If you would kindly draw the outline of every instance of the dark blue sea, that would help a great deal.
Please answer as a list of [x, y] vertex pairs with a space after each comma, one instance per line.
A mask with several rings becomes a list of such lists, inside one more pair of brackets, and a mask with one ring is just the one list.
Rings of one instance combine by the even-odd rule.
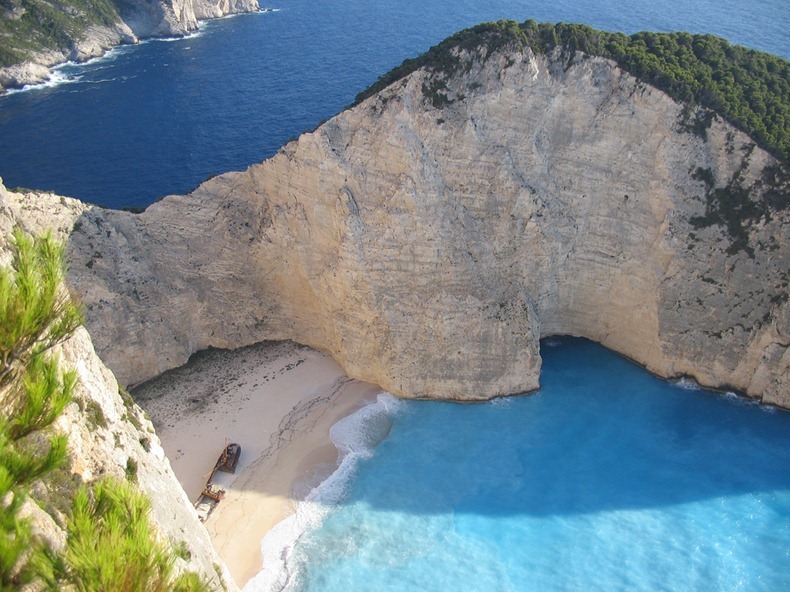
[[580, 22], [602, 29], [632, 33], [644, 30], [710, 32], [747, 46], [790, 58], [790, 4], [785, 0], [554, 0], [550, 2], [522, 0], [398, 0], [283, 0], [271, 5], [277, 12], [241, 16], [205, 23], [197, 36], [177, 41], [155, 41], [119, 49], [90, 65], [61, 68], [55, 86], [0, 97], [0, 175], [8, 186], [44, 189], [114, 208], [146, 205], [167, 194], [188, 192], [211, 174], [243, 169], [272, 155], [289, 139], [335, 115], [382, 74], [462, 28], [497, 19]]
[[[267, 568], [244, 589], [326, 592], [731, 591], [790, 591], [790, 415], [735, 398], [663, 381], [599, 346], [577, 339], [552, 339], [543, 343], [542, 389], [536, 394], [473, 405], [399, 401], [388, 395], [334, 426], [332, 436], [343, 453], [341, 467], [263, 542]], [[186, 192], [210, 175], [243, 168], [274, 154], [283, 143], [341, 110], [378, 76], [462, 28], [495, 19], [582, 22], [604, 30], [710, 32], [747, 46], [790, 58], [788, 0], [668, 0], [519, 2], [335, 0], [282, 0], [273, 12], [209, 21], [191, 38], [121, 48], [90, 64], [63, 66], [50, 86], [0, 96], [0, 174], [8, 185], [47, 189], [111, 207], [145, 206], [163, 195]], [[375, 437], [391, 422], [388, 438], [374, 446]]]

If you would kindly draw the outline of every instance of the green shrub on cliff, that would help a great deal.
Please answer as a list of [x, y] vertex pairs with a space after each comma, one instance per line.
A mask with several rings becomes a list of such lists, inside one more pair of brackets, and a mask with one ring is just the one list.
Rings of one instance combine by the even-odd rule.
[[70, 51], [76, 41], [82, 39], [87, 28], [92, 25], [112, 25], [120, 20], [118, 9], [112, 0], [60, 0], [56, 3], [46, 2], [42, 0], [0, 0], [0, 37], [3, 41], [0, 50], [0, 66], [9, 66], [29, 59], [30, 53], [55, 49]]
[[50, 354], [51, 348], [71, 334], [81, 321], [81, 314], [65, 293], [62, 285], [63, 249], [48, 237], [33, 239], [18, 231], [14, 235], [14, 252], [10, 268], [0, 267], [0, 501], [0, 590], [14, 590], [51, 570], [46, 548], [32, 537], [29, 521], [21, 518], [20, 514], [31, 484], [62, 465], [66, 457], [66, 436], [49, 433], [48, 429], [70, 401], [76, 382], [76, 374], [60, 369], [58, 359]]
[[34, 581], [37, 589], [92, 591], [157, 591], [204, 592], [212, 588], [193, 573], [174, 575], [175, 552], [157, 541], [148, 520], [149, 503], [143, 494], [119, 480], [107, 480], [80, 488], [69, 510], [66, 552], [59, 556], [32, 534], [31, 520], [22, 516], [33, 483], [58, 474], [67, 456], [67, 437], [53, 432], [51, 426], [70, 402], [76, 385], [76, 373], [63, 370], [51, 348], [69, 337], [82, 321], [81, 313], [63, 288], [64, 249], [49, 237], [32, 238], [17, 230], [13, 238], [13, 254], [10, 266], [0, 265], [0, 592], [17, 591]]
[[[30, 370], [33, 363], [41, 364], [45, 353], [72, 334], [82, 321], [81, 313], [63, 288], [63, 247], [54, 242], [48, 235], [35, 240], [18, 230], [14, 234], [14, 253], [10, 269], [0, 268], [0, 377], [1, 408], [8, 417], [16, 417], [27, 404], [27, 383], [22, 377]], [[51, 423], [53, 416], [60, 413], [62, 409], [48, 412], [49, 422], [42, 418], [43, 423]]]
[[116, 480], [103, 480], [90, 488], [84, 487], [77, 494], [68, 524], [68, 539], [65, 557], [68, 568], [64, 580], [70, 582], [78, 592], [96, 592], [110, 590], [129, 592], [197, 592], [210, 589], [192, 574], [174, 575], [174, 566], [177, 555], [156, 542], [151, 535], [151, 527], [148, 521], [149, 503], [146, 497], [129, 485]]
[[532, 20], [519, 24], [511, 20], [482, 24], [455, 34], [419, 57], [405, 61], [356, 97], [355, 105], [423, 66], [444, 79], [471, 66], [459, 57], [458, 49], [477, 53], [483, 60], [504, 46], [523, 51], [527, 47], [542, 55], [559, 48], [567, 67], [582, 58], [582, 54], [607, 57], [641, 80], [662, 90], [680, 102], [710, 109], [752, 137], [758, 144], [785, 162], [790, 162], [790, 62], [769, 54], [730, 44], [725, 40], [711, 35], [693, 35], [686, 33], [658, 33], [644, 32], [629, 36], [595, 30], [585, 25], [567, 24], [539, 24]]

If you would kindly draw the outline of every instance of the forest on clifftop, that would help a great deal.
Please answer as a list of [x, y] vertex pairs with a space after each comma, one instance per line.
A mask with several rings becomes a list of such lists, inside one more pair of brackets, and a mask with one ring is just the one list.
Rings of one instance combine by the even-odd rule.
[[790, 162], [790, 62], [774, 55], [731, 44], [724, 39], [707, 34], [641, 32], [631, 35], [599, 31], [585, 25], [561, 23], [553, 24], [529, 20], [520, 24], [513, 21], [486, 23], [456, 33], [417, 58], [405, 60], [401, 65], [381, 77], [370, 87], [357, 96], [355, 105], [423, 66], [438, 76], [438, 81], [426, 88], [435, 107], [441, 107], [442, 80], [471, 66], [471, 61], [462, 59], [461, 53], [479, 53], [485, 59], [496, 51], [506, 47], [521, 51], [528, 48], [538, 54], [547, 54], [559, 47], [568, 67], [586, 55], [613, 59], [621, 68], [690, 107], [686, 123], [689, 131], [704, 135], [713, 112], [753, 138], [757, 144], [785, 163]]
[[119, 10], [120, 0], [59, 0], [55, 3], [42, 0], [0, 0], [0, 67], [9, 66], [30, 60], [33, 53], [54, 50], [72, 51], [76, 41], [83, 38], [87, 29], [92, 25], [112, 26], [121, 20]]

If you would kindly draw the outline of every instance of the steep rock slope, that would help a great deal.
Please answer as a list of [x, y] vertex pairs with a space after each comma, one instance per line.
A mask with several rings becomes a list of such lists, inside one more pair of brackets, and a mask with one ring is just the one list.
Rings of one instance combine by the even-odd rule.
[[[78, 382], [74, 400], [56, 422], [55, 429], [68, 435], [69, 462], [65, 468], [40, 480], [34, 487], [31, 500], [27, 501], [26, 514], [32, 518], [34, 532], [49, 542], [54, 551], [61, 552], [66, 544], [65, 522], [71, 495], [78, 485], [109, 476], [122, 480], [131, 477], [151, 501], [151, 521], [163, 543], [189, 551], [188, 558], [179, 559], [177, 567], [197, 572], [218, 590], [238, 590], [228, 571], [214, 549], [208, 534], [174, 474], [151, 422], [128, 394], [123, 394], [113, 374], [98, 358], [87, 330], [81, 328], [58, 349], [63, 366], [76, 371]], [[65, 230], [56, 220], [48, 219], [45, 227], [20, 220], [9, 207], [4, 187], [0, 186], [0, 264], [7, 263], [7, 240], [14, 225], [21, 224], [28, 232], [39, 233], [47, 228], [54, 229], [63, 239]]]
[[[72, 285], [87, 305], [90, 330], [101, 355], [124, 383], [135, 383], [184, 362], [190, 353], [210, 345], [231, 347], [265, 339], [291, 339], [330, 351], [350, 374], [404, 396], [479, 400], [538, 387], [540, 337], [555, 334], [583, 335], [629, 356], [662, 376], [692, 375], [704, 385], [734, 388], [790, 408], [790, 316], [787, 299], [790, 258], [786, 171], [743, 134], [714, 117], [699, 135], [688, 130], [686, 108], [602, 58], [569, 59], [558, 50], [547, 56], [506, 46], [489, 53], [485, 48], [460, 55], [466, 68], [448, 77], [420, 69], [304, 136], [262, 164], [211, 179], [187, 196], [170, 196], [138, 216], [101, 210], [63, 199], [71, 226]], [[25, 216], [51, 215], [39, 196], [18, 197]], [[763, 213], [742, 219], [730, 216], [732, 208]]]

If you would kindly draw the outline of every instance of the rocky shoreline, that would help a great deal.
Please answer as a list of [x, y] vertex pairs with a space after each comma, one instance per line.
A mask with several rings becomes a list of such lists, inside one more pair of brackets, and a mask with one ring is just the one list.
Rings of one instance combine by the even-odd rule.
[[136, 44], [146, 39], [182, 37], [197, 31], [201, 21], [238, 14], [262, 11], [257, 0], [220, 0], [216, 3], [209, 0], [163, 0], [151, 3], [136, 0], [129, 3], [130, 8], [124, 11], [119, 21], [110, 26], [93, 25], [87, 28], [83, 37], [74, 41], [72, 47], [65, 49], [55, 49], [32, 53], [31, 60], [0, 68], [0, 95], [11, 89], [18, 89], [47, 82], [51, 77], [53, 68], [69, 62], [82, 63], [101, 56], [113, 48], [122, 45]]

